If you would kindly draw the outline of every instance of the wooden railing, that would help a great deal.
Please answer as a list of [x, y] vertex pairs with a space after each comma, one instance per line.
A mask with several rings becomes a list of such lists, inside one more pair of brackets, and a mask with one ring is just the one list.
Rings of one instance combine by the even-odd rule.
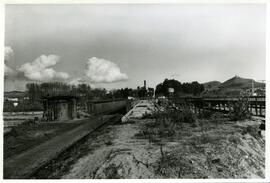
[[[234, 97], [179, 97], [177, 98], [170, 98], [169, 100], [175, 104], [178, 105], [187, 105], [192, 106], [199, 110], [204, 109], [220, 111], [226, 113], [230, 112], [232, 109], [232, 104], [240, 100], [240, 98]], [[254, 116], [260, 116], [265, 117], [265, 112], [266, 106], [265, 108], [266, 103], [265, 96], [252, 96], [248, 97], [242, 97], [247, 100], [249, 110], [251, 111]]]

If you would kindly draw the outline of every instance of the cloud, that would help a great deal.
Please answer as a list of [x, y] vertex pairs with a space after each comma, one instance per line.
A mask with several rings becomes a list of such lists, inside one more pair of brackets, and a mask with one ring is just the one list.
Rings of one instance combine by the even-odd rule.
[[13, 49], [9, 46], [5, 46], [5, 60], [4, 58], [5, 62], [9, 60], [11, 56], [12, 57], [14, 54], [14, 53]]
[[53, 69], [52, 66], [56, 65], [59, 61], [60, 57], [57, 55], [51, 55], [45, 56], [47, 55], [42, 55], [39, 57], [31, 63], [26, 63], [22, 65], [18, 68], [18, 71], [23, 73], [26, 78], [30, 80], [39, 81], [64, 80], [69, 78], [69, 76], [67, 73], [63, 72], [58, 72]]
[[14, 70], [9, 67], [5, 65], [4, 66], [4, 75], [7, 76], [13, 75], [15, 73]]
[[17, 75], [17, 71], [11, 68], [5, 64], [4, 65], [4, 77], [5, 79], [12, 78], [16, 77]]
[[[127, 80], [128, 76], [124, 73], [121, 72], [119, 67], [114, 63], [107, 60], [94, 57], [90, 58], [87, 62], [86, 66], [85, 75], [76, 78], [70, 77], [68, 73], [55, 71], [53, 67], [60, 61], [60, 57], [57, 55], [41, 55], [40, 57], [36, 58], [33, 62], [29, 62], [24, 64], [20, 66], [16, 69], [13, 69], [5, 65], [5, 78], [12, 79], [27, 80], [44, 82], [53, 81], [61, 81], [66, 80], [69, 84], [76, 85], [84, 83], [87, 84], [91, 84], [92, 87], [94, 83], [109, 83]], [[5, 52], [6, 63], [14, 53], [11, 47], [6, 47]]]
[[121, 73], [120, 69], [116, 64], [112, 62], [107, 60], [94, 57], [93, 57], [87, 61], [87, 67], [85, 73], [88, 78], [89, 78], [90, 82], [97, 83], [109, 83], [126, 80], [128, 79], [128, 77], [125, 73]]
[[77, 85], [87, 83], [87, 81], [81, 77], [76, 77], [78, 78], [71, 78], [68, 82], [68, 84], [72, 85], [76, 85], [77, 87]]
[[13, 49], [9, 46], [5, 46], [5, 53], [4, 57], [5, 55], [4, 62], [4, 75], [6, 79], [7, 77], [15, 75], [16, 73], [13, 69], [6, 65], [6, 64], [14, 54], [14, 53]]

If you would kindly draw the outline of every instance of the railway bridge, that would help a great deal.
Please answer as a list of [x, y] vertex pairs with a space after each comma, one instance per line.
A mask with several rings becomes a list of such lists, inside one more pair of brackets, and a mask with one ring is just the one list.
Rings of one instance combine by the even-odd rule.
[[266, 96], [251, 96], [249, 97], [243, 97], [239, 98], [235, 97], [186, 97], [170, 98], [170, 101], [179, 106], [187, 105], [194, 108], [196, 110], [200, 111], [205, 109], [218, 111], [226, 113], [230, 112], [232, 110], [232, 106], [240, 100], [243, 100], [243, 102], [246, 102], [248, 106], [248, 110], [250, 110], [254, 116], [258, 116], [265, 117], [266, 102], [265, 97]]

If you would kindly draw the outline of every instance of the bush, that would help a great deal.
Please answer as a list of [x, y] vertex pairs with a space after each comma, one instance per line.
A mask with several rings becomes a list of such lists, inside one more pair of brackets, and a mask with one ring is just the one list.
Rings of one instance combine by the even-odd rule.
[[145, 127], [147, 128], [143, 130], [144, 135], [149, 136], [149, 138], [153, 139], [154, 136], [170, 136], [174, 134], [175, 134], [176, 123], [172, 120], [171, 116], [169, 111], [161, 111], [157, 110], [159, 111], [154, 111], [150, 116], [149, 114], [145, 115], [145, 118], [154, 119], [152, 122], [148, 123], [146, 123]]
[[38, 117], [34, 117], [34, 122], [39, 122], [39, 118]]
[[195, 172], [194, 165], [191, 164], [189, 159], [185, 157], [185, 155], [181, 153], [182, 152], [178, 150], [174, 150], [170, 152], [165, 152], [162, 147], [160, 147], [160, 151], [161, 155], [160, 159], [157, 162], [158, 166], [156, 170], [156, 173], [160, 174], [166, 177], [166, 178], [170, 178], [174, 177], [183, 178], [188, 175], [190, 174], [190, 172]]
[[234, 134], [230, 136], [229, 135], [228, 141], [237, 145], [242, 145], [241, 139], [236, 135]]
[[171, 108], [168, 107], [164, 109], [166, 110], [157, 110], [152, 112], [152, 114], [146, 114], [142, 117], [145, 119], [154, 119], [157, 121], [163, 119], [161, 120], [166, 120], [170, 122], [179, 124], [182, 123], [192, 123], [196, 122], [196, 117], [194, 113], [187, 107], [185, 107], [181, 110], [178, 110]]
[[240, 97], [236, 102], [231, 104], [232, 110], [229, 115], [232, 121], [233, 120], [239, 120], [250, 119], [252, 114], [251, 113], [249, 110], [249, 103], [248, 98]]
[[213, 116], [214, 112], [209, 110], [204, 110], [199, 114], [199, 118], [204, 119], [209, 119]]
[[259, 126], [249, 126], [247, 127], [243, 130], [242, 135], [248, 134], [247, 133], [256, 138], [257, 137], [259, 136]]
[[176, 130], [182, 127], [182, 123], [193, 123], [193, 125], [196, 121], [196, 118], [193, 112], [187, 108], [183, 109], [182, 111], [173, 109], [171, 108], [167, 108], [164, 110], [157, 110], [152, 112], [154, 113], [150, 114], [146, 114], [143, 118], [153, 119], [152, 122], [146, 123], [145, 125], [145, 129], [142, 130], [142, 133], [152, 139], [156, 136], [164, 137], [168, 137], [174, 135], [176, 132]]
[[162, 136], [169, 136], [174, 135], [176, 131], [175, 132], [176, 128], [176, 124], [171, 117], [165, 115], [165, 116], [162, 117], [156, 120], [158, 121], [156, 121], [158, 124], [158, 133]]
[[188, 108], [184, 108], [181, 113], [180, 116], [180, 121], [186, 123], [195, 123], [196, 121], [196, 117], [194, 113], [189, 109]]

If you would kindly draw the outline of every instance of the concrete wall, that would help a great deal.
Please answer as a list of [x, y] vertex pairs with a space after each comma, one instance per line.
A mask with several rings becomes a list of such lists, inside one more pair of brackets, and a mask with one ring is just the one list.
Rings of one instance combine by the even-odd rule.
[[131, 110], [134, 106], [140, 102], [141, 101], [137, 99], [135, 100], [127, 100], [126, 109], [127, 112]]
[[59, 109], [59, 110], [57, 114], [58, 116], [58, 120], [61, 120], [59, 121], [63, 120], [67, 120], [69, 119], [68, 112], [68, 103], [59, 103], [57, 104]]
[[54, 120], [60, 121], [65, 120], [72, 119], [76, 118], [76, 112], [77, 114], [76, 107], [76, 99], [72, 99], [68, 100], [64, 100], [50, 101], [45, 101], [44, 104], [44, 112], [43, 117], [48, 121], [56, 121]]
[[126, 107], [126, 100], [122, 100], [118, 101], [114, 101], [100, 102], [97, 103], [93, 102], [88, 102], [87, 106], [89, 115], [90, 114], [97, 114], [110, 113], [115, 112], [121, 109]]

